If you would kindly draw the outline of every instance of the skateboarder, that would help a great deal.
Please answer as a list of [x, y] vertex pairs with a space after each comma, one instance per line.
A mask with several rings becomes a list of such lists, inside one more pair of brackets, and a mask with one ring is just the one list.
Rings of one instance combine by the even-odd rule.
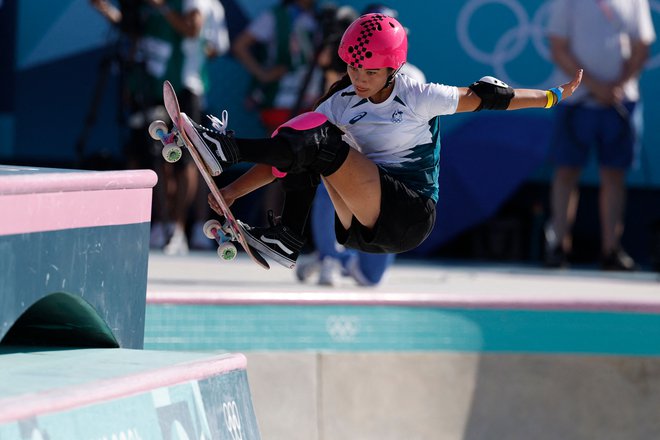
[[[347, 247], [373, 253], [399, 253], [415, 248], [425, 239], [433, 228], [438, 190], [439, 156], [440, 146], [438, 116], [483, 110], [511, 110], [527, 108], [549, 108], [571, 95], [580, 84], [582, 72], [578, 71], [570, 82], [550, 90], [514, 89], [495, 78], [485, 77], [467, 87], [456, 87], [432, 83], [420, 83], [398, 73], [406, 61], [407, 41], [405, 29], [396, 19], [382, 14], [366, 14], [355, 20], [344, 33], [338, 54], [348, 64], [347, 72], [321, 99], [315, 111], [298, 116], [280, 128], [276, 136], [266, 139], [246, 139], [191, 123], [183, 128], [198, 148], [210, 150], [217, 163], [209, 166], [224, 168], [242, 161], [268, 165], [295, 176], [308, 175], [313, 178], [298, 180], [308, 182], [309, 192], [315, 191], [317, 182], [313, 177], [321, 176], [332, 200], [336, 214], [335, 227], [338, 242]], [[302, 230], [284, 222], [271, 221], [271, 226], [248, 229], [248, 241], [265, 255], [279, 262], [295, 261], [303, 245]], [[245, 186], [223, 193], [230, 198], [274, 179], [258, 164], [244, 177]], [[304, 190], [304, 185], [292, 188], [299, 193]]]

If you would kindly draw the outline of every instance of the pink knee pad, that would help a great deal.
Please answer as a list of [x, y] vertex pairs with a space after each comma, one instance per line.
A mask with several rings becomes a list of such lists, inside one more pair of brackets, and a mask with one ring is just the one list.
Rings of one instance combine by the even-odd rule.
[[[271, 137], [276, 136], [281, 128], [288, 127], [297, 130], [308, 130], [319, 126], [325, 123], [328, 119], [324, 114], [316, 112], [306, 112], [297, 116], [282, 124], [272, 133]], [[288, 173], [279, 170], [273, 166], [272, 171], [273, 176], [280, 178], [284, 177]]]
[[299, 115], [280, 125], [273, 133], [271, 137], [273, 137], [278, 134], [279, 130], [284, 127], [288, 127], [297, 130], [306, 130], [314, 128], [320, 126], [325, 123], [328, 119], [324, 114], [316, 112], [306, 112]]

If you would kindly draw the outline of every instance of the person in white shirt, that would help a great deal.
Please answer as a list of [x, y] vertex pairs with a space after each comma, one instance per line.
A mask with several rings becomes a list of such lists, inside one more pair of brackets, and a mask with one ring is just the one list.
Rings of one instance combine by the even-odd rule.
[[556, 0], [552, 5], [548, 31], [553, 59], [561, 71], [569, 75], [577, 66], [584, 67], [584, 87], [580, 88], [572, 100], [558, 107], [556, 114], [556, 123], [551, 144], [551, 157], [556, 166], [551, 193], [552, 217], [546, 230], [546, 247], [545, 264], [549, 267], [566, 266], [572, 247], [572, 226], [575, 219], [579, 198], [578, 183], [582, 169], [587, 163], [592, 149], [597, 152], [600, 175], [601, 268], [605, 270], [635, 270], [636, 262], [622, 249], [621, 242], [624, 227], [625, 197], [625, 177], [627, 170], [636, 164], [641, 142], [641, 111], [639, 87], [639, 76], [648, 57], [650, 44], [656, 39], [648, 0]]

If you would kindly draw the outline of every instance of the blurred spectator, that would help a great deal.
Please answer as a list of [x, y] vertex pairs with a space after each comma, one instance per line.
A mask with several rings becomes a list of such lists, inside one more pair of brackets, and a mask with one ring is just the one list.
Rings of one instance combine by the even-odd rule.
[[557, 166], [552, 184], [551, 199], [552, 217], [546, 229], [546, 265], [550, 267], [565, 266], [572, 247], [571, 230], [575, 219], [579, 197], [578, 186], [581, 171], [587, 163], [591, 149], [595, 147], [600, 168], [601, 267], [605, 270], [635, 270], [635, 261], [622, 249], [621, 240], [624, 228], [626, 171], [638, 161], [642, 117], [638, 79], [649, 52], [649, 45], [656, 40], [648, 0], [556, 0], [552, 5], [548, 31], [553, 59], [559, 68], [569, 76], [578, 68], [584, 68], [583, 85], [570, 100], [562, 103], [556, 110], [556, 125], [552, 140], [552, 158]]
[[302, 112], [310, 109], [321, 93], [321, 73], [319, 69], [314, 69], [309, 73], [309, 67], [313, 65], [319, 38], [318, 25], [314, 11], [315, 4], [314, 0], [287, 0], [260, 14], [236, 39], [233, 45], [233, 52], [239, 61], [253, 77], [249, 99], [249, 103], [259, 109], [261, 120], [268, 134], [272, 133], [277, 127], [291, 118], [296, 110]]
[[[162, 102], [162, 84], [167, 78], [177, 90], [182, 110], [197, 120], [201, 119], [202, 100], [207, 88], [206, 57], [208, 46], [202, 32], [206, 16], [220, 5], [211, 5], [211, 0], [146, 0], [142, 2], [118, 1], [118, 7], [106, 0], [90, 0], [91, 4], [113, 23], [136, 38], [134, 58], [142, 68], [127, 79], [126, 99], [131, 101], [131, 113], [128, 121], [132, 134], [126, 146], [126, 153], [130, 167], [151, 168], [158, 174], [159, 179], [154, 191], [154, 211], [152, 224], [151, 247], [162, 248], [166, 254], [184, 254], [188, 252], [188, 243], [186, 233], [186, 222], [198, 190], [199, 180], [196, 168], [189, 155], [184, 154], [181, 160], [173, 164], [165, 162], [160, 153], [162, 146], [160, 142], [149, 139], [146, 134], [148, 124], [154, 119], [167, 119]], [[215, 33], [211, 46], [222, 49], [222, 37]]]

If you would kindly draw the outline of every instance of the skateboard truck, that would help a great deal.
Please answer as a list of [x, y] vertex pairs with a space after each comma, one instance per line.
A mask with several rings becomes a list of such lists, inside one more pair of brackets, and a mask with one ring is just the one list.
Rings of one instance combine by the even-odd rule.
[[175, 129], [171, 132], [169, 131], [166, 123], [160, 120], [156, 120], [150, 124], [148, 130], [151, 137], [155, 140], [160, 140], [163, 144], [162, 155], [167, 162], [172, 163], [177, 162], [182, 156], [182, 151]]
[[219, 246], [217, 250], [218, 256], [223, 260], [229, 261], [234, 259], [237, 254], [237, 250], [235, 246], [232, 242], [237, 240], [229, 227], [221, 225], [219, 221], [212, 219], [206, 222], [203, 227], [203, 231], [205, 236], [210, 239], [213, 239], [217, 242]]

